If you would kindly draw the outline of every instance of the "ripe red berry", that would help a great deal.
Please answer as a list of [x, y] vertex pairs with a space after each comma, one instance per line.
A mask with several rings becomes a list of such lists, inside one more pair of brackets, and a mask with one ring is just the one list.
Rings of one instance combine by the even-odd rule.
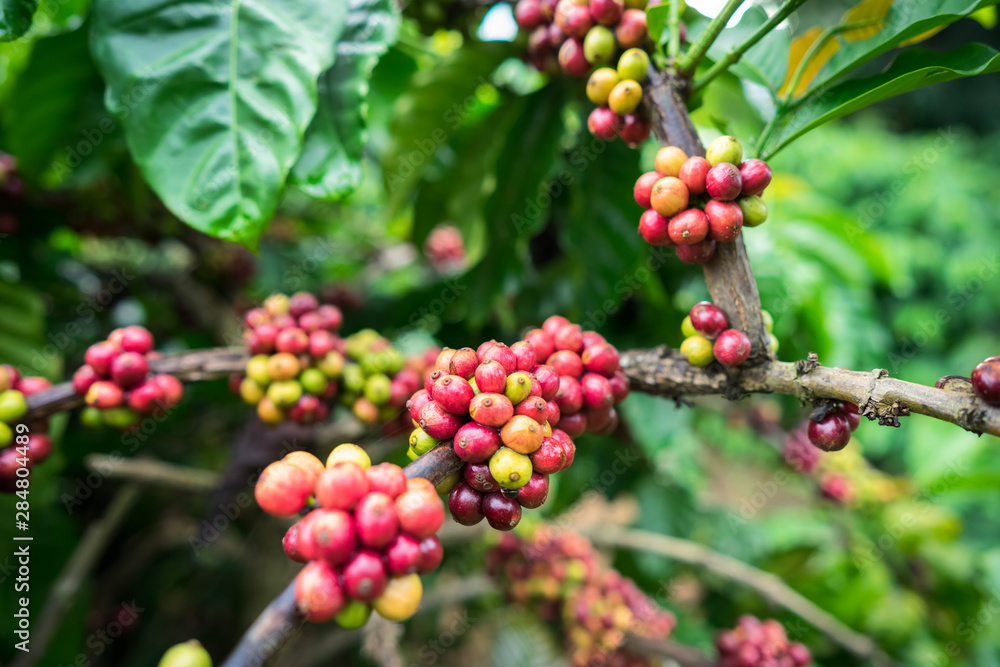
[[585, 56], [582, 39], [576, 38], [571, 38], [562, 43], [559, 49], [558, 56], [558, 61], [561, 68], [567, 75], [577, 77], [585, 77], [591, 67]]
[[500, 486], [490, 472], [488, 462], [482, 463], [469, 463], [464, 466], [463, 477], [466, 483], [472, 488], [482, 493], [491, 493], [499, 490]]
[[90, 346], [85, 354], [85, 362], [90, 366], [102, 377], [108, 377], [110, 374], [112, 361], [121, 353], [121, 349], [116, 345], [110, 342], [105, 341]]
[[583, 434], [588, 428], [586, 412], [580, 411], [570, 414], [564, 414], [560, 417], [559, 424], [560, 428], [566, 432], [572, 438], [576, 438]]
[[465, 415], [469, 410], [469, 405], [475, 393], [468, 381], [456, 375], [446, 375], [436, 381], [431, 390], [431, 396], [444, 410], [457, 415]]
[[581, 360], [585, 369], [590, 372], [594, 373], [598, 373], [607, 377], [612, 376], [619, 366], [619, 362], [620, 358], [617, 349], [612, 345], [605, 342], [601, 342], [586, 348], [581, 356]]
[[144, 356], [135, 352], [124, 352], [114, 358], [111, 364], [110, 373], [112, 380], [122, 388], [130, 388], [138, 385], [145, 379], [149, 372], [149, 364]]
[[91, 385], [101, 378], [89, 364], [85, 364], [78, 369], [74, 374], [72, 380], [75, 392], [79, 394], [86, 394]]
[[640, 9], [628, 9], [623, 12], [621, 19], [615, 30], [616, 39], [619, 45], [622, 49], [626, 49], [640, 46], [647, 37], [647, 22], [645, 10]]
[[466, 347], [455, 351], [451, 356], [447, 370], [450, 374], [455, 375], [467, 380], [472, 378], [480, 362], [478, 356], [475, 351], [470, 348]]
[[516, 361], [516, 367], [517, 371], [531, 371], [537, 363], [537, 359], [534, 347], [529, 343], [525, 341], [519, 341], [510, 346], [510, 350], [514, 353]]
[[677, 256], [680, 261], [687, 264], [704, 264], [714, 256], [716, 248], [716, 242], [712, 239], [706, 239], [697, 244], [686, 246], [678, 246], [676, 249]]
[[420, 558], [417, 565], [417, 574], [426, 574], [436, 569], [440, 564], [443, 558], [443, 548], [439, 539], [435, 536], [431, 536], [423, 539], [419, 542], [420, 554]]
[[347, 561], [356, 548], [356, 538], [355, 529], [350, 515], [342, 510], [318, 509], [310, 513], [310, 520], [307, 525], [310, 532], [311, 543], [315, 556], [337, 566]]
[[542, 330], [550, 336], [554, 336], [556, 332], [564, 326], [572, 323], [568, 319], [560, 315], [552, 315], [543, 322]]
[[651, 171], [643, 174], [638, 178], [634, 186], [633, 193], [634, 198], [637, 204], [644, 209], [651, 209], [650, 196], [653, 187], [657, 181], [665, 176], [655, 171]]
[[561, 414], [561, 420], [565, 420], [568, 415], [579, 411], [583, 405], [583, 393], [579, 382], [573, 377], [563, 374], [560, 378], [560, 386], [556, 395], [553, 400], [559, 406]]
[[260, 325], [252, 331], [246, 332], [247, 345], [253, 354], [266, 354], [274, 351], [275, 342], [280, 331], [278, 327], [272, 323], [265, 323]]
[[491, 493], [483, 496], [483, 513], [490, 526], [497, 530], [507, 531], [513, 529], [520, 521], [522, 512], [520, 504], [514, 499], [502, 493]]
[[575, 352], [568, 350], [558, 350], [546, 360], [546, 364], [554, 369], [555, 372], [562, 376], [579, 377], [583, 372], [583, 363], [581, 357]]
[[751, 350], [751, 344], [747, 335], [741, 331], [734, 329], [729, 329], [722, 332], [716, 340], [713, 346], [713, 353], [717, 361], [727, 366], [737, 366], [741, 364], [749, 357]]
[[446, 440], [452, 438], [464, 421], [463, 417], [446, 411], [437, 401], [430, 400], [420, 410], [418, 424], [429, 436], [437, 440]]
[[462, 426], [455, 435], [453, 443], [456, 454], [464, 461], [475, 463], [486, 461], [499, 449], [501, 443], [498, 431], [494, 428], [487, 427], [474, 422], [470, 422]]
[[678, 178], [685, 184], [692, 195], [699, 195], [706, 193], [706, 183], [707, 175], [712, 166], [705, 157], [694, 156], [687, 159], [682, 165], [679, 172]]
[[275, 516], [292, 516], [304, 508], [313, 489], [309, 475], [300, 468], [280, 461], [267, 465], [255, 484], [255, 497], [259, 506], [265, 511]]
[[512, 417], [502, 428], [500, 432], [501, 440], [507, 447], [516, 452], [527, 455], [538, 449], [542, 442], [543, 437], [542, 426], [529, 416], [518, 415]]
[[310, 559], [303, 556], [299, 548], [300, 542], [300, 531], [302, 524], [301, 521], [294, 524], [287, 530], [282, 542], [283, 551], [291, 560], [301, 563], [307, 563]]
[[513, 405], [510, 400], [502, 394], [492, 393], [481, 393], [473, 398], [470, 404], [469, 413], [474, 421], [484, 426], [500, 428], [513, 416]]
[[420, 417], [419, 416], [420, 409], [426, 404], [432, 400], [430, 392], [425, 389], [421, 389], [412, 395], [406, 404], [408, 410], [412, 420], [415, 422], [419, 422]]
[[515, 7], [514, 13], [516, 21], [521, 28], [527, 30], [532, 30], [538, 27], [543, 21], [543, 17], [540, 0], [520, 0]]
[[860, 424], [860, 418], [859, 409], [856, 404], [846, 402], [841, 405], [841, 411], [848, 420], [851, 430], [852, 431], [856, 430]]
[[101, 380], [93, 383], [88, 390], [85, 396], [85, 401], [87, 405], [103, 410], [118, 407], [122, 405], [124, 399], [124, 395], [120, 387], [113, 382]]
[[990, 357], [977, 365], [971, 375], [971, 379], [974, 391], [982, 400], [991, 405], [1000, 406], [1000, 357]]
[[[589, 114], [587, 123], [588, 129], [593, 136], [604, 141], [613, 141], [621, 132], [624, 125], [624, 119], [609, 108], [607, 107], [597, 107]], [[560, 52], [560, 56], [563, 50], [562, 48]]]
[[420, 541], [409, 535], [399, 534], [385, 551], [386, 563], [389, 573], [394, 576], [400, 576], [417, 572], [420, 559]]
[[483, 362], [491, 360], [499, 362], [508, 376], [517, 371], [517, 361], [516, 357], [509, 347], [502, 343], [497, 343], [486, 350], [481, 356]]
[[305, 353], [309, 348], [309, 335], [303, 330], [297, 327], [290, 327], [279, 332], [275, 341], [275, 347], [279, 352], [283, 352], [298, 355]]
[[130, 391], [128, 397], [128, 406], [137, 412], [144, 414], [149, 414], [158, 408], [165, 407], [164, 393], [160, 386], [154, 381], [150, 379]]
[[386, 494], [378, 492], [373, 492], [366, 495], [358, 502], [354, 514], [358, 539], [363, 546], [375, 549], [383, 548], [393, 540], [399, 529], [399, 518], [394, 500]]
[[45, 461], [51, 454], [53, 450], [51, 438], [45, 434], [41, 433], [33, 433], [28, 436], [27, 448], [28, 455], [31, 465], [36, 465]]
[[810, 421], [807, 430], [808, 438], [813, 445], [825, 451], [839, 451], [847, 445], [850, 439], [851, 429], [846, 416], [839, 412], [827, 413], [825, 418], [820, 421]]
[[514, 409], [514, 416], [526, 416], [532, 419], [540, 425], [545, 423], [548, 419], [548, 403], [540, 396], [532, 396], [516, 405]]
[[361, 550], [343, 567], [344, 588], [350, 597], [361, 602], [371, 602], [384, 591], [387, 581], [387, 574], [380, 555], [373, 551]]
[[558, 391], [559, 373], [551, 366], [546, 364], [536, 366], [532, 372], [535, 379], [539, 385], [541, 398], [550, 402]]
[[739, 235], [743, 226], [743, 215], [742, 210], [737, 203], [717, 201], [713, 199], [705, 204], [705, 213], [710, 229], [709, 234], [712, 239], [719, 242], [733, 242]]
[[561, 441], [552, 437], [545, 437], [541, 445], [536, 451], [529, 455], [534, 472], [544, 474], [550, 474], [561, 471], [565, 467], [566, 461], [566, 455]]
[[133, 325], [126, 327], [122, 330], [120, 344], [121, 349], [127, 352], [133, 352], [145, 355], [153, 349], [154, 341], [152, 334], [143, 327]]
[[722, 162], [712, 167], [708, 172], [706, 178], [706, 190], [713, 199], [720, 201], [733, 201], [742, 191], [742, 181], [739, 169], [734, 165], [726, 162]]
[[323, 508], [349, 510], [354, 509], [358, 502], [369, 493], [369, 484], [364, 470], [355, 463], [347, 462], [339, 462], [328, 468], [321, 474], [315, 484], [315, 493], [317, 501]]
[[553, 337], [553, 341], [557, 350], [567, 350], [578, 353], [582, 351], [583, 347], [583, 339], [582, 330], [579, 325], [569, 324], [560, 328]]
[[489, 360], [482, 363], [476, 368], [475, 375], [475, 381], [477, 386], [481, 393], [497, 393], [501, 394], [505, 391], [506, 385], [507, 373], [502, 365], [497, 361]]
[[644, 142], [649, 136], [651, 132], [651, 125], [638, 113], [628, 113], [623, 116], [622, 121], [622, 128], [620, 134], [623, 141], [631, 146], [635, 146]]
[[453, 518], [457, 523], [468, 526], [474, 525], [480, 522], [483, 518], [482, 506], [483, 494], [464, 481], [460, 481], [454, 486], [449, 494], [449, 509]]
[[695, 305], [690, 312], [691, 324], [698, 332], [709, 338], [714, 338], [728, 328], [728, 320], [725, 314], [720, 308], [709, 302], [703, 301]]
[[597, 410], [611, 407], [614, 403], [614, 399], [609, 380], [602, 375], [594, 373], [587, 373], [580, 379], [579, 383], [582, 391], [583, 405], [589, 410]]
[[339, 329], [342, 323], [343, 319], [340, 309], [333, 305], [320, 305], [316, 312], [323, 318], [323, 327], [334, 332]]
[[534, 509], [540, 507], [545, 501], [547, 497], [549, 486], [549, 480], [547, 475], [534, 472], [527, 484], [519, 489], [516, 495], [517, 502], [523, 507], [530, 509]]
[[701, 241], [708, 235], [709, 229], [708, 219], [702, 210], [694, 208], [684, 210], [668, 220], [668, 234], [673, 242], [678, 245], [692, 245]]
[[552, 340], [552, 336], [542, 329], [534, 329], [529, 331], [525, 335], [524, 340], [530, 344], [534, 348], [537, 360], [546, 360], [555, 350], [554, 344]]
[[344, 606], [344, 592], [340, 585], [336, 571], [326, 561], [314, 561], [305, 566], [298, 574], [295, 581], [295, 595], [298, 608], [305, 618], [313, 622], [325, 622], [333, 619]]
[[407, 490], [407, 480], [404, 470], [397, 465], [387, 462], [372, 466], [365, 470], [364, 474], [367, 480], [369, 490], [384, 493], [390, 497], [396, 498]]
[[662, 215], [651, 207], [640, 216], [638, 231], [645, 241], [651, 245], [658, 246], [674, 247], [676, 245], [671, 238], [669, 234], [669, 219]]
[[255, 328], [260, 325], [269, 322], [271, 318], [270, 314], [265, 309], [257, 307], [247, 311], [244, 316], [244, 322], [247, 327], [251, 328]]
[[555, 21], [562, 31], [567, 35], [581, 39], [585, 37], [587, 33], [593, 25], [593, 20], [586, 4], [560, 3], [556, 9]]
[[337, 348], [337, 337], [332, 333], [324, 329], [320, 329], [308, 334], [308, 351], [309, 355], [317, 359], [321, 359]]
[[595, 22], [599, 24], [613, 26], [618, 24], [624, 12], [624, 4], [623, 0], [590, 0], [589, 7], [590, 14]]
[[174, 376], [166, 374], [157, 374], [150, 379], [157, 384], [163, 392], [163, 399], [167, 406], [171, 407], [179, 403], [183, 395], [183, 384]]
[[609, 380], [614, 398], [615, 404], [621, 403], [628, 396], [630, 389], [629, 382], [627, 377], [622, 370], [617, 370]]
[[445, 514], [443, 504], [435, 492], [430, 492], [422, 490], [408, 490], [396, 499], [396, 511], [402, 530], [416, 537], [421, 539], [434, 535], [440, 528], [444, 522]]
[[741, 163], [739, 167], [742, 183], [742, 187], [741, 194], [745, 196], [760, 195], [770, 183], [772, 178], [772, 170], [765, 161], [757, 159], [749, 159]]
[[456, 350], [448, 347], [443, 347], [436, 358], [434, 369], [437, 370], [441, 370], [446, 373], [450, 373], [450, 364]]
[[617, 411], [612, 407], [608, 407], [595, 410], [586, 410], [587, 424], [588, 431], [599, 435], [605, 435], [614, 432], [617, 428], [619, 421]]
[[558, 423], [561, 417], [561, 411], [558, 405], [552, 400], [547, 403], [548, 413], [548, 422], [553, 428]]

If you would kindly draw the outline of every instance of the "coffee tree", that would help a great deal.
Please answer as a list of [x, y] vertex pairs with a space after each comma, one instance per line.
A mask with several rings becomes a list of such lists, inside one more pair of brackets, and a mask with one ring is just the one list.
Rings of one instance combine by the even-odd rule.
[[[823, 125], [900, 96], [910, 101], [929, 85], [995, 73], [1000, 57], [988, 44], [997, 9], [987, 0], [720, 3], [708, 16], [679, 0], [349, 1], [184, 2], [47, 0], [0, 3], [2, 134], [0, 225], [0, 481], [14, 545], [3, 598], [13, 600], [4, 664], [321, 665], [361, 640], [363, 658], [382, 665], [547, 660], [582, 665], [972, 664], [999, 656], [994, 623], [997, 579], [993, 438], [1000, 435], [1000, 358], [987, 329], [996, 322], [992, 220], [994, 167], [978, 142], [942, 130], [909, 146], [878, 125]], [[446, 629], [443, 610], [472, 609], [480, 620]], [[994, 79], [986, 76], [947, 90], [970, 97]], [[144, 517], [115, 535], [135, 504]], [[978, 525], [958, 541], [964, 517]]]

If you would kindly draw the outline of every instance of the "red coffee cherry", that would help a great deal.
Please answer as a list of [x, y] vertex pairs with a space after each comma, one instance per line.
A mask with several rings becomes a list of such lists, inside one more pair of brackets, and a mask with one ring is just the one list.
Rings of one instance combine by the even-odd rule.
[[741, 163], [739, 167], [742, 183], [741, 195], [746, 196], [760, 195], [770, 183], [772, 178], [772, 170], [765, 161], [757, 159], [749, 159]]
[[713, 346], [713, 353], [717, 361], [727, 366], [737, 366], [743, 363], [748, 358], [751, 351], [751, 344], [747, 334], [735, 329], [728, 329], [720, 334]]
[[709, 234], [709, 225], [708, 220], [704, 212], [695, 208], [690, 208], [670, 218], [668, 222], [668, 234], [673, 242], [678, 245], [692, 245], [703, 240]]
[[492, 493], [500, 490], [499, 484], [491, 474], [488, 463], [470, 463], [465, 465], [463, 471], [463, 476], [466, 483], [472, 488], [482, 493]]
[[482, 506], [483, 494], [464, 481], [460, 481], [454, 486], [449, 494], [449, 509], [454, 520], [460, 524], [469, 526], [477, 524], [484, 518]]
[[[366, 494], [358, 503], [354, 515], [359, 542], [366, 547], [374, 549], [380, 549], [392, 542], [399, 530], [399, 518], [397, 512], [397, 507], [393, 499], [386, 494], [378, 492]], [[405, 492], [400, 498], [406, 495]]]
[[712, 239], [719, 242], [732, 242], [738, 237], [742, 229], [744, 220], [742, 210], [737, 203], [717, 201], [713, 199], [705, 204], [705, 213], [709, 226], [709, 234]]
[[411, 490], [404, 493], [396, 499], [396, 513], [402, 530], [420, 539], [432, 536], [443, 526], [445, 515], [443, 504], [436, 493], [419, 490]]
[[652, 189], [656, 182], [665, 176], [655, 171], [651, 171], [643, 174], [638, 178], [634, 186], [633, 193], [634, 198], [637, 204], [644, 209], [651, 209], [650, 197]]
[[446, 375], [435, 382], [430, 392], [433, 399], [445, 410], [453, 414], [462, 415], [468, 413], [470, 403], [475, 394], [468, 381], [456, 375]]
[[676, 251], [677, 256], [680, 261], [687, 264], [704, 264], [714, 256], [716, 248], [716, 242], [712, 239], [706, 239], [701, 242], [693, 245], [683, 246], [677, 246]]
[[644, 212], [640, 218], [638, 230], [643, 239], [651, 245], [658, 246], [675, 247], [676, 245], [671, 238], [669, 234], [669, 219], [655, 210], [651, 208]]
[[307, 525], [310, 533], [312, 552], [315, 557], [336, 565], [346, 562], [356, 547], [356, 535], [351, 516], [346, 512], [339, 510], [317, 509], [310, 513], [310, 520]]
[[470, 405], [469, 413], [474, 421], [484, 426], [500, 428], [513, 416], [513, 405], [509, 399], [502, 394], [494, 393], [481, 393], [473, 398]]
[[509, 497], [502, 493], [489, 493], [483, 497], [483, 513], [490, 526], [496, 530], [507, 531], [512, 530], [520, 521], [522, 512], [520, 504], [514, 499]]
[[439, 539], [435, 536], [431, 536], [423, 539], [419, 542], [420, 556], [417, 567], [417, 574], [426, 574], [436, 569], [440, 564], [443, 558], [443, 548]]
[[712, 166], [705, 157], [694, 156], [687, 159], [681, 166], [678, 177], [688, 188], [689, 192], [693, 195], [699, 195], [706, 193], [706, 183], [707, 175]]
[[369, 483], [365, 471], [355, 463], [347, 462], [339, 462], [324, 470], [315, 483], [315, 493], [317, 502], [324, 508], [331, 509], [352, 510], [358, 505], [359, 501], [369, 493]]
[[849, 442], [851, 432], [850, 425], [846, 416], [838, 411], [827, 414], [825, 418], [819, 421], [810, 421], [807, 430], [809, 440], [817, 447], [825, 451], [838, 451], [844, 448]]
[[1000, 356], [988, 358], [976, 366], [971, 375], [973, 389], [980, 398], [990, 405], [1000, 406]]
[[[435, 401], [431, 400], [422, 407], [419, 413], [418, 425], [433, 438], [437, 440], [446, 440], [452, 438], [464, 421], [462, 417], [447, 411]], [[484, 395], [480, 394], [477, 398]]]
[[551, 335], [547, 333], [542, 329], [533, 329], [525, 334], [524, 340], [530, 344], [534, 348], [536, 356], [536, 360], [540, 361], [548, 358], [555, 350], [554, 343]]
[[526, 485], [517, 490], [516, 498], [517, 502], [523, 507], [533, 509], [540, 507], [544, 503], [547, 498], [549, 484], [549, 480], [547, 475], [534, 472]]
[[704, 301], [693, 306], [690, 312], [691, 324], [697, 331], [706, 337], [714, 339], [718, 335], [728, 328], [729, 324], [725, 313], [719, 308], [710, 302]]
[[336, 571], [326, 561], [314, 561], [305, 566], [298, 574], [295, 581], [295, 595], [298, 609], [306, 619], [315, 622], [325, 622], [333, 619], [341, 610], [344, 604], [344, 592], [339, 583]]
[[493, 360], [499, 362], [502, 366], [506, 374], [509, 375], [517, 371], [517, 361], [516, 357], [509, 347], [502, 343], [497, 343], [486, 350], [480, 355], [482, 362]]
[[380, 554], [374, 551], [361, 550], [343, 567], [344, 588], [350, 597], [361, 602], [371, 602], [384, 591], [387, 581], [387, 573]]
[[421, 554], [419, 541], [409, 535], [399, 534], [385, 551], [386, 563], [389, 573], [394, 576], [400, 576], [417, 572]]
[[261, 474], [255, 486], [255, 497], [259, 506], [265, 511], [275, 516], [293, 516], [304, 508], [313, 489], [310, 476], [300, 468], [281, 461], [277, 461], [267, 466]]
[[395, 499], [407, 490], [407, 479], [404, 470], [393, 463], [382, 463], [370, 467], [364, 471], [370, 491], [384, 493], [391, 498]]
[[474, 422], [470, 422], [462, 426], [455, 435], [453, 443], [456, 454], [464, 461], [475, 463], [486, 461], [499, 449], [501, 443], [499, 432], [494, 428], [487, 427]]
[[706, 178], [706, 190], [713, 199], [721, 201], [731, 201], [741, 194], [742, 182], [739, 169], [734, 165], [727, 162], [722, 162], [712, 167], [708, 172]]
[[544, 437], [541, 445], [536, 451], [529, 455], [534, 472], [544, 474], [550, 474], [558, 472], [564, 469], [566, 465], [566, 453], [560, 440], [552, 437]]

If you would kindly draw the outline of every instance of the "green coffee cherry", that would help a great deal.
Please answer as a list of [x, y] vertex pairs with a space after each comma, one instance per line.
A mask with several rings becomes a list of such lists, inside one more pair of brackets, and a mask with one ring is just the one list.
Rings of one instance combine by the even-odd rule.
[[421, 428], [417, 427], [411, 434], [409, 440], [410, 449], [415, 452], [418, 456], [423, 454], [429, 451], [438, 444], [438, 441], [431, 437]]
[[344, 371], [345, 365], [345, 361], [343, 355], [336, 351], [330, 351], [317, 364], [318, 369], [331, 379], [337, 379], [341, 377]]
[[372, 607], [368, 604], [354, 600], [351, 600], [346, 603], [341, 611], [335, 618], [336, 622], [342, 627], [346, 629], [354, 629], [359, 628], [365, 624], [370, 616]]
[[706, 153], [706, 157], [710, 164], [714, 165], [725, 162], [738, 166], [742, 162], [743, 154], [743, 147], [737, 139], [731, 136], [725, 135], [714, 140], [710, 145]]
[[104, 426], [104, 420], [100, 410], [90, 406], [85, 406], [81, 412], [80, 417], [80, 421], [85, 427], [95, 429], [100, 428]]
[[271, 380], [268, 369], [268, 364], [270, 357], [267, 355], [255, 355], [247, 362], [246, 369], [246, 376], [261, 386], [267, 386]]
[[760, 196], [754, 195], [755, 196], [740, 197], [737, 202], [742, 212], [744, 227], [754, 227], [758, 226], [767, 220], [768, 214], [767, 206], [763, 201]]
[[532, 469], [530, 458], [526, 455], [518, 453], [506, 447], [502, 447], [489, 458], [489, 469], [491, 474], [502, 488], [517, 489], [527, 484], [531, 477]]
[[613, 60], [616, 50], [616, 42], [614, 33], [607, 27], [602, 25], [598, 25], [591, 28], [587, 33], [584, 40], [584, 55], [587, 61], [594, 65], [605, 65]]
[[631, 80], [640, 83], [645, 81], [650, 63], [649, 55], [643, 50], [639, 48], [632, 48], [625, 51], [619, 60], [617, 67], [617, 74], [621, 80]]
[[256, 405], [265, 395], [265, 387], [260, 384], [250, 377], [246, 377], [241, 381], [240, 388], [240, 394], [242, 399], [247, 403], [251, 405]]
[[608, 99], [608, 105], [613, 112], [620, 115], [631, 113], [638, 107], [642, 99], [643, 92], [640, 84], [631, 80], [622, 80], [612, 89]]
[[128, 428], [138, 423], [140, 419], [140, 415], [131, 409], [122, 407], [115, 408], [99, 411], [101, 417], [104, 424], [115, 428], [124, 429]]
[[695, 366], [705, 366], [714, 361], [713, 344], [706, 337], [699, 335], [694, 335], [685, 339], [681, 345], [680, 350], [681, 354], [686, 357], [689, 363]]
[[8, 447], [13, 439], [13, 432], [10, 426], [4, 422], [0, 422], [0, 448]]
[[310, 394], [318, 396], [325, 392], [329, 384], [329, 380], [326, 374], [318, 368], [310, 368], [302, 372], [299, 377], [299, 381], [302, 386], [303, 390]]
[[412, 446], [407, 448], [407, 456], [411, 461], [415, 461], [420, 455], [414, 450]]
[[769, 333], [769, 344], [773, 352], [777, 352], [779, 349], [779, 342], [777, 338], [773, 333]]
[[176, 645], [167, 650], [158, 664], [158, 667], [212, 667], [212, 661], [207, 651], [195, 639], [190, 641]]
[[532, 379], [530, 375], [522, 371], [513, 373], [507, 377], [506, 383], [505, 394], [512, 404], [517, 405], [530, 395], [532, 386]]
[[373, 403], [377, 405], [384, 405], [389, 401], [391, 394], [391, 382], [387, 376], [383, 374], [377, 374], [368, 378], [365, 384], [363, 392], [366, 398]]
[[766, 310], [762, 310], [762, 317], [766, 327], [766, 330], [770, 333], [772, 333], [774, 324], [773, 318], [770, 313]]
[[266, 394], [267, 398], [280, 408], [287, 408], [292, 406], [301, 398], [303, 391], [302, 385], [297, 381], [291, 380], [272, 383], [267, 389]]
[[602, 106], [607, 104], [609, 96], [612, 90], [620, 81], [618, 74], [613, 68], [607, 67], [601, 67], [593, 72], [588, 80], [586, 88], [586, 93], [589, 100], [596, 105]]
[[698, 332], [693, 326], [690, 314], [683, 319], [681, 327], [681, 331], [685, 338], [693, 336], [698, 335]]
[[360, 394], [364, 389], [366, 380], [365, 375], [360, 365], [349, 363], [343, 368], [343, 377], [345, 388], [351, 392]]
[[26, 399], [20, 391], [9, 389], [0, 393], [0, 421], [8, 423], [14, 423], [26, 414], [28, 408]]
[[468, 381], [474, 392], [474, 395], [477, 395], [481, 393], [480, 389], [478, 387], [474, 378], [473, 378], [468, 380]]

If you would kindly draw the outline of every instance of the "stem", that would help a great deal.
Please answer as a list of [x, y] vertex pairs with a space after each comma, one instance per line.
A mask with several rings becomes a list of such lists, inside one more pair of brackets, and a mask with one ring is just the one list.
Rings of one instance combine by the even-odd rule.
[[668, 53], [671, 66], [676, 63], [680, 48], [680, 32], [679, 28], [680, 20], [680, 0], [671, 0], [668, 27], [669, 25], [669, 38]]
[[704, 31], [682, 59], [679, 65], [679, 71], [685, 75], [690, 76], [721, 32], [738, 9], [743, 4], [744, 0], [729, 0], [725, 6]]
[[752, 34], [746, 41], [730, 49], [728, 53], [711, 66], [695, 83], [692, 87], [692, 95], [703, 89], [707, 84], [726, 71], [733, 65], [739, 61], [743, 54], [755, 45], [797, 9], [808, 0], [789, 0], [785, 4]]
[[165, 486], [192, 492], [204, 492], [212, 490], [219, 484], [220, 476], [213, 472], [201, 469], [186, 467], [146, 458], [130, 459], [102, 454], [88, 454], [84, 460], [85, 466], [92, 471], [96, 471], [108, 478], [120, 478], [135, 482]]

